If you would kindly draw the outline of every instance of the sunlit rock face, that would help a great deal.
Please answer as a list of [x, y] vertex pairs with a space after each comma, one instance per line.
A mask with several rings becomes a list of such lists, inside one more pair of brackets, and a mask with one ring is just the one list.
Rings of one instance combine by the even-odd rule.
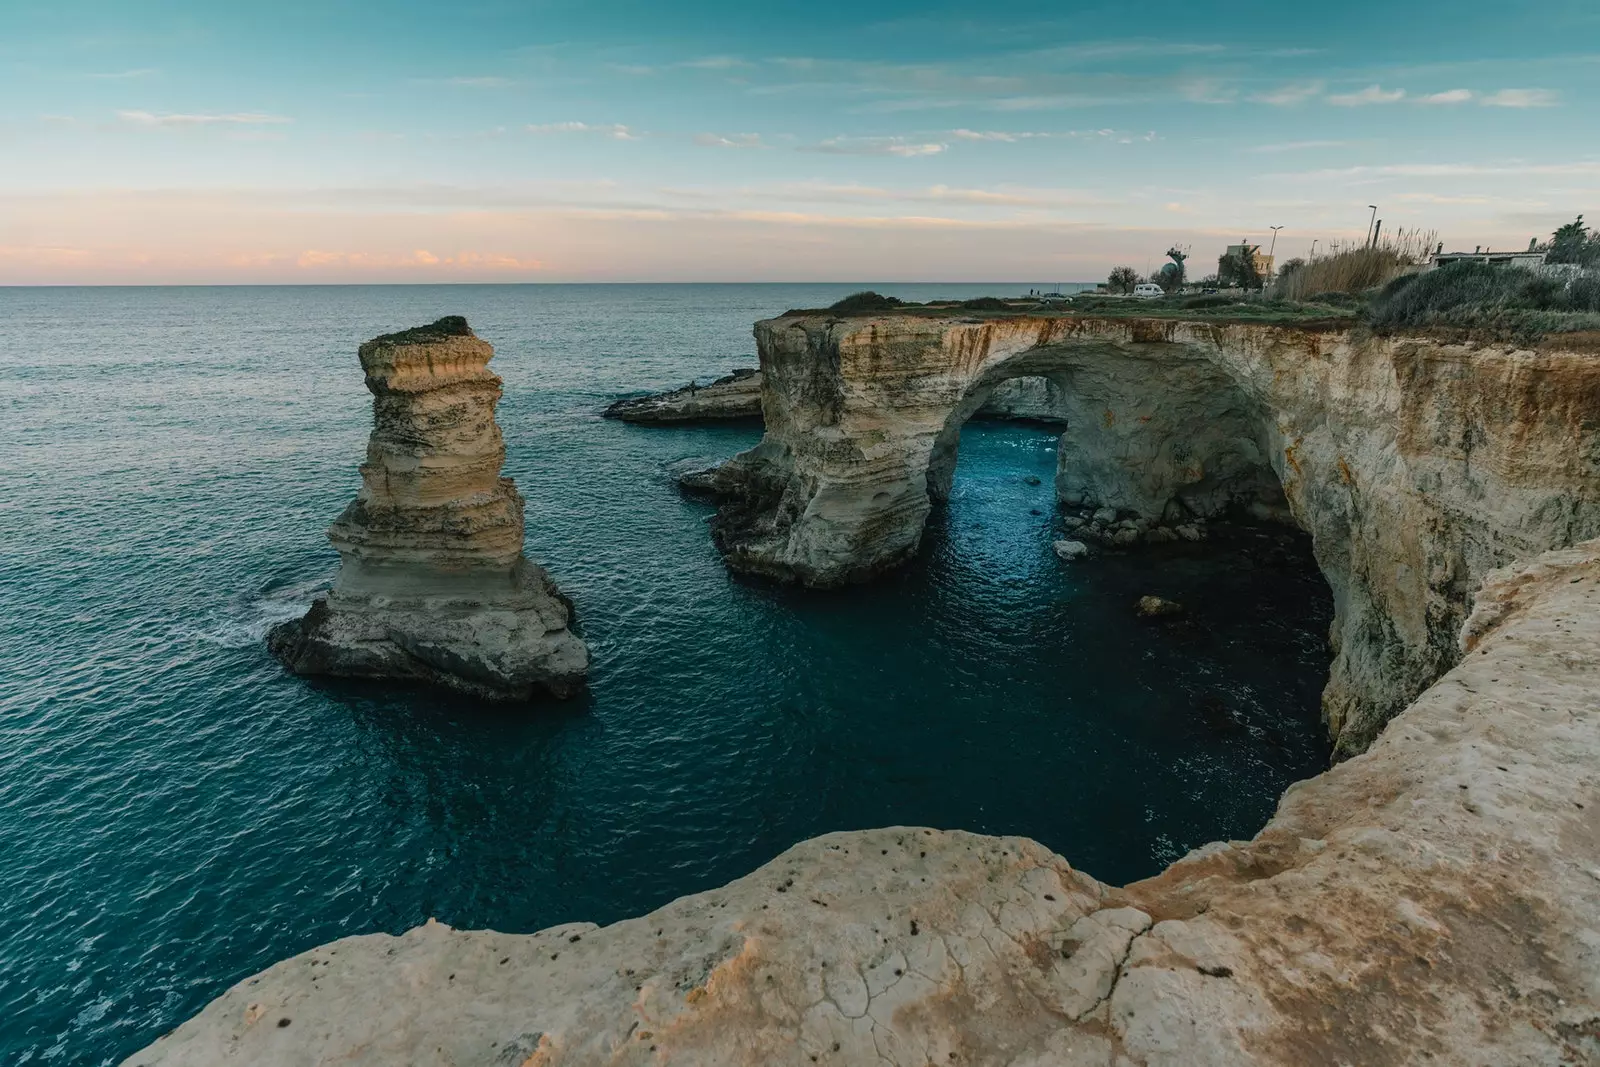
[[566, 697], [581, 688], [587, 667], [587, 647], [569, 628], [571, 609], [545, 571], [523, 557], [523, 502], [511, 479], [499, 477], [506, 450], [494, 416], [502, 381], [486, 367], [494, 349], [473, 335], [465, 320], [458, 317], [368, 341], [358, 352], [374, 399], [374, 420], [359, 494], [328, 530], [342, 563], [331, 593], [317, 600], [304, 618], [275, 628], [267, 638], [272, 651], [297, 673], [432, 681], [489, 697], [524, 698], [542, 692]]
[[1593, 930], [1600, 907], [1600, 707], [1600, 540], [1491, 574], [1461, 635], [1462, 662], [1394, 720], [1371, 750], [1288, 790], [1273, 820], [1251, 841], [1208, 844], [1146, 882], [1108, 887], [1033, 841], [904, 827], [830, 834], [797, 845], [742, 879], [604, 928], [578, 922], [530, 934], [458, 931], [432, 921], [405, 934], [353, 936], [300, 954], [234, 986], [193, 1018], [125, 1062], [146, 1067], [307, 1064], [434, 1067], [466, 1064], [587, 1065], [976, 1065], [980, 1067], [1299, 1067], [1306, 1064], [1571, 1064], [1600, 1062], [1600, 961]]
[[797, 314], [757, 324], [766, 432], [758, 446], [690, 483], [725, 498], [712, 530], [729, 566], [739, 572], [824, 587], [868, 579], [915, 554], [931, 507], [949, 493], [962, 424], [991, 401], [996, 387], [1017, 377], [1044, 377], [1052, 410], [1068, 424], [1059, 449], [1057, 493], [1064, 505], [1108, 508], [1142, 528], [1163, 522], [1168, 530], [1239, 507], [1304, 527], [1336, 599], [1335, 661], [1324, 696], [1325, 717], [1340, 756], [1362, 751], [1390, 717], [1455, 661], [1454, 635], [1466, 614], [1468, 594], [1492, 567], [1600, 533], [1600, 362], [1585, 352], [1494, 348], [1407, 337], [1358, 337], [1341, 330], [1143, 320], [1021, 317], [977, 321], [914, 315], [855, 318]]

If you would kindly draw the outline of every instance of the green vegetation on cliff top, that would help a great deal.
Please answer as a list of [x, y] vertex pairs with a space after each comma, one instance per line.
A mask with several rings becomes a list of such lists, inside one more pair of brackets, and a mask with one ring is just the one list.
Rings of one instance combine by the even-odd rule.
[[1364, 328], [1380, 334], [1420, 332], [1463, 340], [1529, 344], [1553, 335], [1600, 333], [1600, 273], [1588, 272], [1565, 276], [1468, 263], [1397, 277], [1381, 288], [1358, 292], [1324, 292], [1299, 301], [1266, 295], [1178, 294], [1148, 300], [1085, 292], [1061, 301], [988, 297], [962, 301], [908, 302], [870, 292], [856, 293], [825, 309], [795, 309], [786, 315], [826, 315], [839, 318], [892, 314], [928, 318], [960, 317], [970, 321], [1029, 315], [1074, 317], [1158, 319], [1236, 324], [1288, 325], [1308, 329]]
[[459, 336], [475, 336], [464, 316], [453, 315], [443, 317], [429, 324], [375, 337], [365, 344], [370, 345], [395, 345], [422, 344], [440, 341]]

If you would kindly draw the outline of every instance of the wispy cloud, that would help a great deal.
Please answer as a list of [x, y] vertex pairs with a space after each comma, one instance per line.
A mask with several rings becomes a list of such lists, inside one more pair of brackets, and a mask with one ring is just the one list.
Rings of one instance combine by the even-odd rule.
[[827, 154], [881, 156], [895, 156], [905, 158], [936, 155], [947, 150], [947, 144], [927, 142], [917, 143], [902, 137], [841, 137], [828, 139], [813, 145], [800, 146], [800, 150]]
[[1092, 61], [1109, 59], [1152, 58], [1217, 54], [1228, 50], [1226, 45], [1207, 42], [1178, 42], [1147, 39], [1132, 39], [1093, 42], [1040, 49], [1029, 54], [1043, 58], [1069, 61]]
[[1251, 153], [1268, 154], [1342, 147], [1349, 145], [1349, 141], [1333, 140], [1302, 140], [1296, 141], [1258, 145], [1249, 149]]
[[1179, 87], [1184, 98], [1192, 103], [1211, 104], [1233, 104], [1239, 97], [1238, 89], [1228, 85], [1217, 79], [1203, 78], [1188, 81]]
[[1453, 89], [1425, 95], [1417, 98], [1418, 102], [1427, 105], [1451, 105], [1469, 102], [1474, 96], [1473, 91], [1466, 89]]
[[1582, 161], [1555, 163], [1530, 163], [1514, 160], [1496, 163], [1430, 163], [1366, 165], [1298, 172], [1263, 175], [1268, 178], [1318, 178], [1341, 179], [1372, 177], [1449, 177], [1493, 175], [1502, 176], [1600, 176], [1600, 161]]
[[500, 76], [488, 75], [484, 76], [459, 76], [440, 79], [427, 79], [436, 83], [456, 86], [476, 88], [503, 88], [512, 87], [520, 84], [516, 79]]
[[724, 135], [709, 133], [699, 133], [694, 138], [694, 143], [702, 147], [723, 148], [767, 148], [760, 135], [756, 133]]
[[1326, 98], [1328, 103], [1344, 107], [1389, 104], [1398, 102], [1406, 97], [1405, 89], [1386, 90], [1376, 83], [1356, 92], [1330, 95]]
[[1147, 140], [1156, 139], [1153, 132], [1140, 135], [1127, 134], [1110, 128], [1083, 130], [1045, 131], [1001, 131], [960, 128], [947, 131], [944, 135], [959, 141], [1012, 143], [1029, 140], [1063, 139], [1118, 140], [1127, 143], [1134, 139]]
[[1320, 81], [1308, 81], [1286, 84], [1277, 88], [1252, 94], [1247, 98], [1253, 102], [1283, 107], [1298, 105], [1323, 93], [1326, 84]]
[[856, 184], [835, 184], [809, 182], [734, 189], [661, 189], [669, 197], [701, 201], [715, 201], [721, 204], [742, 200], [753, 201], [853, 203], [861, 204], [931, 203], [993, 207], [1060, 207], [1104, 204], [1108, 202], [1089, 194], [1067, 189], [1029, 189], [1023, 188], [977, 189], [940, 184], [909, 189], [879, 187]]
[[564, 122], [525, 125], [524, 130], [529, 133], [539, 135], [566, 133], [590, 133], [602, 135], [617, 140], [638, 140], [638, 135], [628, 126], [621, 124], [591, 124], [584, 122], [570, 121]]
[[425, 249], [417, 249], [406, 255], [395, 255], [361, 252], [334, 252], [308, 248], [296, 258], [296, 265], [303, 269], [317, 269], [333, 267], [358, 267], [399, 269], [416, 268], [457, 268], [467, 270], [540, 270], [543, 265], [540, 261], [499, 254], [467, 251], [441, 257]]
[[754, 66], [751, 62], [737, 57], [725, 55], [714, 55], [685, 61], [676, 65], [686, 68], [705, 70], [729, 70], [743, 68], [748, 68]]
[[122, 122], [132, 126], [148, 128], [190, 128], [238, 125], [250, 126], [287, 124], [293, 122], [289, 117], [257, 112], [223, 113], [180, 113], [158, 114], [141, 110], [118, 110], [115, 115]]
[[158, 75], [160, 71], [154, 68], [139, 68], [116, 72], [103, 72], [86, 74], [87, 78], [98, 80], [130, 80]]
[[1530, 108], [1554, 106], [1559, 100], [1559, 93], [1546, 89], [1504, 89], [1483, 97], [1479, 102], [1485, 106], [1512, 108]]

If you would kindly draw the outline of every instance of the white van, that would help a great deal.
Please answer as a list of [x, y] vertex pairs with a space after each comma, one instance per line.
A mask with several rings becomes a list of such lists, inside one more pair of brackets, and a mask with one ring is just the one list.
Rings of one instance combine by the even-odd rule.
[[1146, 282], [1137, 284], [1133, 291], [1133, 296], [1142, 299], [1157, 298], [1165, 295], [1164, 291], [1160, 285]]

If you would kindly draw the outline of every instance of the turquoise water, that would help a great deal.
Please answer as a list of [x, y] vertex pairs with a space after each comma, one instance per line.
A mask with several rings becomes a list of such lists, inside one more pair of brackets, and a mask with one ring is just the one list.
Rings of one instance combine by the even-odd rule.
[[[112, 1063], [182, 1020], [236, 980], [280, 958], [347, 933], [403, 930], [432, 916], [457, 926], [524, 931], [567, 920], [609, 922], [746, 873], [795, 841], [833, 829], [904, 823], [1032, 835], [1110, 882], [1147, 876], [1195, 844], [1254, 833], [1287, 783], [1321, 769], [1327, 756], [1315, 718], [1331, 605], [1304, 551], [1244, 529], [1228, 542], [1064, 567], [1050, 554], [1054, 437], [1037, 427], [997, 423], [968, 426], [953, 494], [914, 565], [871, 586], [823, 595], [740, 583], [723, 571], [704, 526], [710, 508], [677, 495], [672, 475], [753, 444], [754, 427], [647, 429], [597, 418], [613, 397], [754, 364], [750, 322], [792, 306], [823, 306], [853, 287], [751, 285], [0, 290], [0, 1063]], [[460, 312], [497, 348], [509, 469], [528, 500], [528, 547], [576, 601], [594, 656], [591, 694], [570, 704], [506, 708], [443, 694], [287, 677], [262, 649], [265, 626], [300, 612], [337, 563], [321, 532], [354, 492], [370, 413], [354, 350], [366, 336]], [[1146, 592], [1186, 601], [1196, 622], [1173, 630], [1137, 624], [1130, 604]], [[996, 288], [882, 286], [906, 298], [993, 293]]]

